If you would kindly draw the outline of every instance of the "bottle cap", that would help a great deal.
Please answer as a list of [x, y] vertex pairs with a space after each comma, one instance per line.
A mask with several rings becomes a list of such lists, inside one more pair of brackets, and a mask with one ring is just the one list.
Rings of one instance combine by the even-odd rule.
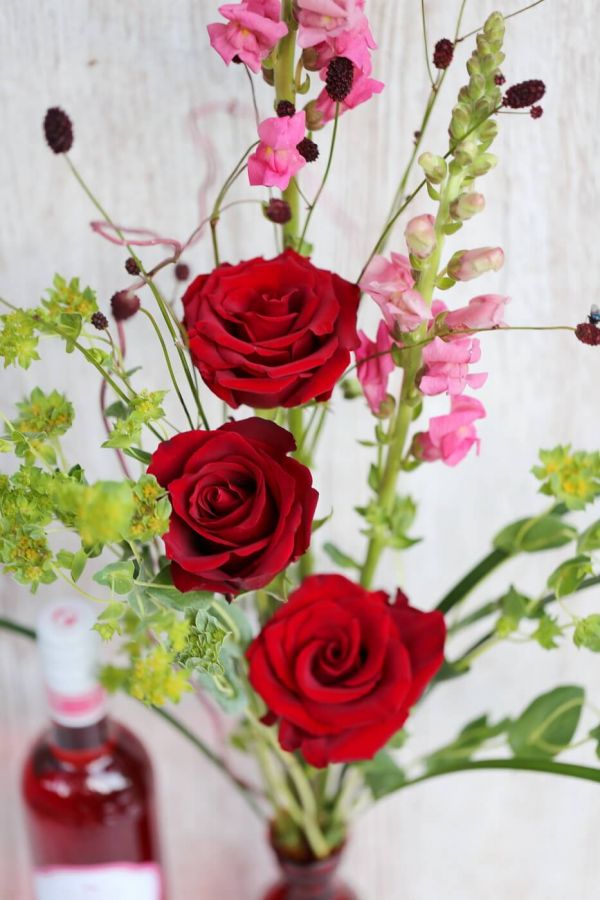
[[98, 680], [98, 672], [101, 641], [99, 634], [92, 629], [96, 619], [94, 611], [83, 602], [76, 600], [66, 600], [51, 603], [45, 606], [38, 620], [38, 646], [51, 717], [58, 724], [73, 727], [85, 727], [95, 723], [104, 716], [106, 695]]

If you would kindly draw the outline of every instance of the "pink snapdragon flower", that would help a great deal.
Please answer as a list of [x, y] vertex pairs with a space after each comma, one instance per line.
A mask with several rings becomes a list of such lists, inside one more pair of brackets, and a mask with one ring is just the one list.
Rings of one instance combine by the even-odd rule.
[[357, 27], [363, 14], [364, 0], [296, 0], [295, 5], [296, 17], [299, 23], [298, 36], [298, 43], [300, 47], [307, 48], [316, 46], [329, 38], [335, 37], [345, 31], [350, 31]]
[[440, 394], [445, 392], [452, 396], [462, 394], [467, 386], [476, 389], [482, 386], [487, 379], [487, 373], [469, 373], [469, 365], [478, 362], [481, 357], [480, 342], [474, 338], [463, 338], [446, 342], [437, 337], [424, 347], [423, 354], [425, 369], [418, 386], [422, 393], [429, 396]]
[[511, 301], [509, 297], [493, 294], [477, 296], [470, 300], [467, 306], [449, 312], [445, 318], [445, 325], [452, 329], [460, 330], [465, 329], [486, 329], [506, 326], [504, 319], [504, 306]]
[[[370, 77], [363, 72], [355, 64], [354, 69], [354, 79], [351, 91], [343, 101], [339, 103], [339, 116], [369, 100], [373, 96], [382, 92], [385, 87], [384, 83]], [[335, 119], [336, 103], [324, 89], [319, 95], [315, 104], [316, 109], [321, 117], [321, 124], [324, 125]], [[326, 70], [322, 70], [321, 77], [325, 80]]]
[[[305, 66], [309, 71], [316, 71], [325, 70], [333, 58], [340, 56], [347, 58], [365, 75], [370, 75], [372, 70], [371, 51], [377, 48], [366, 17], [362, 14], [357, 24], [351, 31], [345, 31], [334, 37], [329, 37], [324, 41], [303, 54]], [[326, 72], [322, 72], [322, 78], [326, 77]]]
[[380, 321], [375, 341], [371, 341], [363, 331], [358, 332], [360, 343], [355, 352], [357, 363], [357, 375], [368, 403], [374, 414], [379, 414], [381, 407], [387, 396], [387, 388], [389, 376], [394, 369], [394, 363], [390, 353], [393, 343], [388, 329], [384, 321]]
[[448, 274], [456, 280], [461, 281], [471, 280], [489, 271], [498, 271], [504, 265], [504, 253], [500, 247], [492, 248], [487, 247], [466, 251], [459, 251], [453, 255], [448, 265]]
[[428, 432], [420, 433], [415, 436], [413, 447], [416, 457], [428, 462], [440, 460], [449, 466], [454, 466], [464, 459], [474, 445], [478, 454], [480, 447], [480, 440], [473, 422], [486, 416], [486, 411], [481, 402], [474, 398], [466, 396], [452, 397], [451, 410], [449, 414], [431, 418]]
[[277, 187], [285, 191], [292, 177], [307, 163], [296, 147], [304, 139], [306, 127], [305, 113], [302, 111], [291, 116], [268, 118], [261, 123], [258, 130], [260, 141], [258, 148], [248, 159], [248, 172], [250, 184]]
[[426, 259], [432, 253], [436, 246], [437, 240], [435, 230], [435, 220], [433, 216], [428, 214], [424, 214], [412, 218], [408, 223], [405, 229], [405, 239], [410, 252], [420, 259]]
[[227, 4], [220, 7], [219, 12], [228, 20], [227, 24], [221, 23], [212, 23], [207, 26], [211, 45], [228, 65], [236, 56], [257, 74], [260, 70], [262, 62], [269, 54], [278, 42], [288, 32], [287, 25], [279, 20], [279, 15], [274, 19], [275, 4], [269, 0], [248, 0], [238, 4]]
[[359, 286], [377, 302], [381, 309], [386, 323], [390, 331], [407, 332], [413, 331], [423, 322], [429, 320], [430, 312], [424, 300], [414, 288], [414, 281], [408, 257], [392, 252], [391, 261], [382, 256], [375, 256], [365, 272]]

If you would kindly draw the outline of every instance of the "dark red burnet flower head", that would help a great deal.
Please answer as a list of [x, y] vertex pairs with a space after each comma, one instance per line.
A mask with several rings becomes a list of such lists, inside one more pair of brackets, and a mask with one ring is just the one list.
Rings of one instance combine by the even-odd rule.
[[351, 92], [354, 80], [354, 65], [350, 59], [342, 56], [332, 58], [326, 70], [325, 89], [330, 98], [334, 101], [342, 103]]
[[71, 149], [73, 142], [73, 128], [72, 123], [68, 115], [60, 107], [53, 107], [48, 109], [45, 116], [43, 125], [45, 138], [52, 151], [57, 154], [67, 153]]
[[600, 328], [592, 322], [582, 322], [576, 326], [575, 333], [578, 340], [583, 343], [592, 346], [600, 346]]
[[256, 408], [294, 407], [314, 400], [327, 400], [350, 360], [350, 353], [358, 344], [356, 317], [360, 293], [358, 287], [327, 271], [320, 269], [289, 248], [273, 260], [257, 258], [234, 265], [223, 264], [208, 275], [198, 276], [183, 295], [184, 317], [192, 358], [207, 386], [231, 407], [247, 404]]
[[113, 316], [118, 321], [124, 321], [132, 317], [139, 311], [141, 304], [140, 298], [130, 291], [124, 290], [115, 293], [111, 298], [110, 303]]
[[310, 576], [276, 612], [247, 650], [250, 683], [268, 707], [271, 719], [279, 720], [279, 741], [284, 750], [300, 750], [309, 765], [321, 768], [331, 763], [345, 763], [372, 758], [404, 724], [411, 708], [442, 664], [446, 631], [441, 612], [422, 612], [410, 606], [405, 595], [399, 591], [393, 603], [384, 591], [371, 592], [342, 576], [329, 574]]
[[241, 421], [228, 423], [213, 431], [191, 431], [182, 433], [159, 445], [147, 469], [168, 492], [172, 508], [169, 529], [163, 538], [174, 584], [180, 591], [203, 590], [234, 594], [263, 587], [307, 550], [310, 542], [312, 521], [318, 497], [308, 468], [288, 455], [296, 448], [292, 434], [271, 422], [254, 417]]
[[292, 211], [289, 203], [283, 199], [271, 198], [268, 203], [263, 207], [266, 218], [276, 224], [285, 224], [292, 220]]
[[434, 49], [433, 60], [434, 66], [439, 69], [443, 70], [449, 67], [453, 59], [454, 51], [454, 43], [445, 37], [437, 42]]
[[503, 99], [503, 105], [512, 109], [516, 109], [530, 107], [539, 102], [545, 94], [546, 88], [544, 82], [538, 79], [531, 79], [511, 86], [507, 90]]

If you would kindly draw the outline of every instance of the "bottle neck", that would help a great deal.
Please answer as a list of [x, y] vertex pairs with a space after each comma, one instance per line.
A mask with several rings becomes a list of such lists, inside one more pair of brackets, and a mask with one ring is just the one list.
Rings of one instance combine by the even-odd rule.
[[49, 738], [53, 747], [60, 752], [77, 756], [81, 754], [86, 755], [90, 754], [95, 755], [110, 743], [110, 723], [109, 718], [105, 715], [95, 723], [80, 727], [65, 725], [52, 721]]

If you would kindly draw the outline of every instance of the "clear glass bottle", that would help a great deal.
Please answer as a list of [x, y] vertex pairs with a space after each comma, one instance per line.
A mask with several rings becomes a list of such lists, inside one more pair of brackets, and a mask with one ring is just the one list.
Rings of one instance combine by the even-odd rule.
[[143, 745], [129, 730], [107, 717], [105, 694], [97, 679], [100, 638], [92, 629], [95, 617], [91, 609], [77, 601], [67, 601], [48, 605], [39, 620], [38, 641], [51, 723], [31, 748], [24, 766], [22, 786], [34, 869], [34, 895], [37, 900], [121, 900], [165, 900], [157, 834], [152, 769]]

